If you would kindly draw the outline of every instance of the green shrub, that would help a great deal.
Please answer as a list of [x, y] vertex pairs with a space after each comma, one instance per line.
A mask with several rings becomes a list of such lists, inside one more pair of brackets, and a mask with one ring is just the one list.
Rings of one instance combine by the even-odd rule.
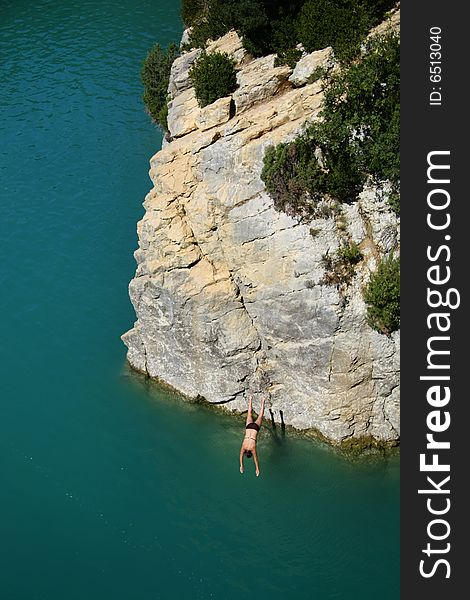
[[297, 29], [298, 38], [309, 53], [329, 46], [333, 47], [336, 56], [342, 57], [351, 46], [357, 48], [364, 33], [364, 15], [359, 3], [354, 11], [349, 7], [343, 6], [347, 2], [339, 2], [332, 0], [308, 0], [304, 5], [299, 15]]
[[292, 68], [294, 68], [299, 59], [302, 57], [302, 51], [297, 48], [290, 48], [284, 51], [280, 51], [274, 62], [275, 67], [283, 65], [287, 65]]
[[274, 201], [274, 208], [289, 215], [307, 219], [314, 217], [317, 204], [322, 199], [322, 188], [318, 186], [311, 186], [312, 182], [322, 180], [322, 171], [317, 161], [312, 158], [312, 150], [309, 139], [305, 136], [301, 136], [292, 143], [282, 143], [275, 147], [268, 147], [265, 156], [261, 177]]
[[190, 27], [199, 21], [207, 10], [209, 4], [209, 0], [182, 0], [181, 17], [185, 26]]
[[338, 250], [338, 257], [344, 261], [352, 265], [355, 265], [363, 259], [363, 255], [359, 247], [355, 242], [352, 242], [348, 245], [343, 247]]
[[196, 95], [200, 106], [203, 107], [214, 102], [216, 100], [230, 94], [236, 89], [237, 83], [234, 61], [226, 54], [216, 53], [204, 54], [196, 61], [190, 71], [190, 77], [194, 86]]
[[364, 292], [364, 299], [367, 305], [367, 313], [369, 325], [374, 329], [383, 334], [389, 334], [399, 329], [400, 325], [400, 260], [391, 255], [380, 262], [376, 271], [372, 276], [368, 285]]
[[[294, 58], [297, 44], [298, 44], [297, 25], [297, 18], [298, 12], [304, 2], [300, 2], [297, 11], [294, 11], [292, 7], [279, 12], [275, 20], [270, 22], [269, 42], [264, 44], [269, 48], [269, 52], [276, 53], [281, 57], [288, 56]], [[289, 61], [284, 63], [293, 66]]]
[[158, 44], [152, 47], [143, 63], [141, 74], [141, 79], [144, 86], [143, 100], [148, 113], [155, 122], [167, 132], [167, 116], [168, 112], [167, 99], [167, 93], [172, 63], [179, 53], [178, 48], [173, 42], [165, 50]]
[[297, 38], [309, 52], [332, 46], [337, 58], [344, 61], [349, 61], [358, 54], [361, 41], [365, 36], [370, 28], [383, 16], [387, 9], [394, 5], [393, 0], [307, 0], [303, 5], [297, 20]]
[[358, 245], [351, 241], [348, 245], [343, 247], [338, 250], [335, 255], [331, 256], [328, 253], [322, 256], [322, 265], [325, 269], [325, 274], [321, 282], [326, 285], [349, 284], [355, 273], [355, 266], [363, 259], [363, 255]]
[[388, 203], [392, 209], [398, 216], [400, 213], [400, 193], [394, 190], [389, 194], [387, 199]]
[[365, 55], [362, 60], [353, 64], [331, 80], [325, 95], [323, 115], [325, 120], [320, 124], [312, 127], [311, 135], [317, 138], [319, 144], [326, 155], [331, 168], [342, 162], [340, 171], [355, 173], [356, 186], [352, 187], [349, 192], [343, 187], [346, 182], [336, 182], [333, 186], [338, 188], [343, 197], [354, 194], [357, 185], [362, 185], [368, 175], [372, 175], [377, 181], [390, 180], [396, 187], [399, 181], [400, 85], [400, 51], [399, 38], [395, 33], [374, 38], [366, 44]]
[[394, 33], [370, 41], [366, 47], [366, 53], [362, 60], [351, 65], [327, 81], [321, 120], [309, 126], [303, 134], [288, 144], [282, 144], [267, 150], [261, 176], [274, 201], [275, 209], [302, 217], [315, 216], [320, 198], [328, 197], [340, 202], [349, 202], [355, 199], [370, 175], [379, 184], [388, 180], [392, 183], [391, 204], [396, 211], [400, 172], [399, 168], [400, 114], [400, 85], [399, 39]]
[[397, 3], [396, 0], [362, 0], [362, 4], [368, 15], [372, 27], [379, 23], [384, 17], [390, 9], [394, 8]]

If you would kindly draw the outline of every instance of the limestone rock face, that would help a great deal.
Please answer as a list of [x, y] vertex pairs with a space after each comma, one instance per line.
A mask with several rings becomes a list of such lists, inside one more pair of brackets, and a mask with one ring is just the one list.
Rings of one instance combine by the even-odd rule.
[[190, 37], [192, 30], [192, 28], [191, 27], [184, 29], [180, 43], [180, 47], [182, 47], [186, 44], [189, 44], [190, 42]]
[[168, 103], [168, 128], [171, 136], [178, 137], [185, 135], [198, 128], [195, 121], [200, 111], [194, 89], [192, 87], [185, 90]]
[[231, 97], [224, 98], [221, 98], [209, 105], [201, 109], [196, 117], [195, 122], [198, 128], [203, 131], [224, 123], [229, 120], [232, 101]]
[[196, 49], [194, 50], [183, 54], [176, 58], [172, 64], [168, 92], [172, 99], [176, 97], [179, 94], [191, 87], [191, 81], [189, 75], [189, 71], [198, 58], [202, 55], [202, 49]]
[[274, 67], [275, 55], [271, 55], [253, 60], [244, 68], [239, 71], [237, 77], [238, 87], [233, 96], [238, 113], [251, 107], [258, 102], [265, 100], [274, 96], [284, 82], [291, 73], [291, 69], [287, 66]]
[[[399, 439], [399, 334], [384, 336], [368, 327], [362, 290], [381, 256], [399, 247], [399, 221], [379, 191], [367, 186], [354, 204], [342, 206], [339, 214], [306, 223], [276, 211], [260, 177], [265, 151], [269, 146], [295, 138], [306, 122], [317, 120], [322, 104], [321, 82], [307, 84], [304, 75], [295, 79], [296, 88], [288, 81], [289, 67], [274, 67], [274, 56], [253, 60], [241, 53], [241, 44], [234, 33], [213, 45], [238, 56], [238, 88], [233, 95], [201, 110], [184, 75], [196, 53], [183, 54], [172, 71], [169, 123], [172, 140], [151, 159], [150, 176], [154, 186], [145, 199], [145, 215], [138, 225], [139, 246], [135, 253], [137, 269], [129, 291], [138, 318], [133, 328], [123, 336], [131, 366], [169, 384], [191, 398], [202, 396], [209, 402], [222, 404], [229, 410], [246, 410], [246, 392], [270, 391], [273, 417], [301, 429], [315, 429], [336, 444], [365, 436], [387, 443]], [[364, 256], [349, 286], [326, 285], [323, 255], [334, 253], [347, 238], [359, 244]]]
[[243, 46], [242, 41], [235, 31], [231, 31], [222, 37], [214, 41], [210, 42], [207, 46], [206, 51], [208, 54], [218, 52], [216, 53], [229, 54], [238, 66], [244, 59], [247, 55], [246, 51]]
[[333, 51], [332, 47], [326, 47], [328, 48], [313, 52], [302, 57], [297, 63], [292, 74], [288, 79], [297, 87], [305, 85], [317, 69], [321, 68], [327, 71], [331, 69], [334, 66]]

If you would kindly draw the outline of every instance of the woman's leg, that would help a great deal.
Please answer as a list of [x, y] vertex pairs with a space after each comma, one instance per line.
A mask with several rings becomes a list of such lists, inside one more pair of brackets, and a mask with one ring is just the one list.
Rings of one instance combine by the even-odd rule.
[[253, 422], [252, 413], [252, 397], [251, 393], [248, 397], [248, 411], [246, 421], [246, 425]]
[[265, 397], [262, 398], [260, 412], [255, 422], [260, 428], [262, 420], [263, 419], [265, 402], [265, 401]]

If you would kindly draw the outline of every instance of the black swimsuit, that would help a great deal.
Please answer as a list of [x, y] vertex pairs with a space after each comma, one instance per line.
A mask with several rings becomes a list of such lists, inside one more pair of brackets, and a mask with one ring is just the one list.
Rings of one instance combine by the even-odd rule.
[[260, 427], [257, 423], [253, 422], [250, 423], [246, 425], [246, 429], [253, 429], [259, 432], [260, 428]]

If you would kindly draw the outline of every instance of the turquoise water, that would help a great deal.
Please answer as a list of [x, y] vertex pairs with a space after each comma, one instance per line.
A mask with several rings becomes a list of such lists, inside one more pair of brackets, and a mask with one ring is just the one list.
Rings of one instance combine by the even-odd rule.
[[128, 372], [120, 336], [135, 319], [126, 291], [135, 267], [132, 253], [136, 246], [136, 223], [143, 214], [141, 203], [149, 188], [148, 161], [162, 140], [141, 107], [139, 68], [148, 47], [157, 40], [165, 44], [180, 36], [179, 3], [171, 0], [2, 0], [0, 15], [1, 84], [0, 89], [0, 180], [1, 202], [0, 239], [0, 283], [2, 324], [0, 371], [1, 390], [0, 457], [2, 480], [0, 499], [1, 554], [0, 585], [2, 600], [117, 600], [239, 598], [336, 598], [398, 598], [399, 459], [364, 462], [348, 462], [326, 448], [266, 426], [260, 441], [261, 478], [256, 479], [252, 467], [241, 477], [237, 464], [243, 422], [205, 407], [189, 405]]

